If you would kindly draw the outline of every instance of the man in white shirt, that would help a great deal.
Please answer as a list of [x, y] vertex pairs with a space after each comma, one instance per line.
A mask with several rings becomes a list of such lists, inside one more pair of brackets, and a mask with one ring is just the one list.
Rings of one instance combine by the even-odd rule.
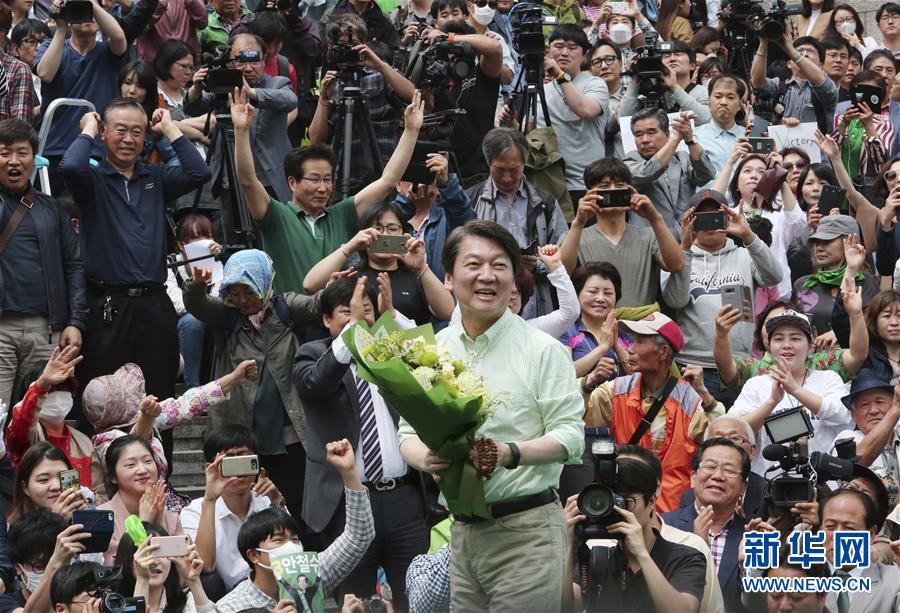
[[[238, 477], [223, 477], [221, 468], [222, 459], [232, 457], [254, 455], [255, 446], [252, 433], [240, 425], [226, 425], [208, 434], [204, 442], [203, 452], [206, 464], [206, 480], [204, 496], [194, 500], [181, 511], [181, 519], [185, 532], [193, 538], [204, 562], [203, 573], [215, 573], [222, 581], [226, 592], [250, 575], [251, 569], [237, 548], [237, 534], [249, 515], [271, 506], [284, 508], [284, 498], [272, 482], [264, 474]], [[208, 594], [212, 600], [216, 600], [217, 594]]]

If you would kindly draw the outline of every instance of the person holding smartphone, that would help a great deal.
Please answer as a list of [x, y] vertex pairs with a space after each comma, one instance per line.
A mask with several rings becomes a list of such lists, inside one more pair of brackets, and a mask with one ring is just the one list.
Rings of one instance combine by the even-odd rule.
[[[678, 360], [679, 365], [693, 364], [702, 367], [705, 387], [728, 408], [737, 396], [719, 378], [712, 351], [716, 317], [723, 304], [724, 290], [727, 286], [738, 286], [753, 289], [775, 285], [781, 280], [781, 271], [776, 258], [771, 249], [752, 232], [746, 217], [740, 211], [729, 208], [723, 194], [711, 190], [702, 190], [691, 199], [691, 206], [683, 216], [681, 244], [686, 265], [678, 274], [662, 273], [661, 284], [666, 303], [677, 309], [677, 320], [685, 333], [685, 345], [679, 353]], [[737, 326], [733, 332], [733, 342], [738, 352], [749, 356], [752, 342], [753, 326], [749, 323]], [[722, 214], [720, 227], [699, 229], [703, 218], [718, 213]], [[752, 320], [753, 306], [751, 298], [751, 304], [742, 305]]]
[[877, 169], [886, 161], [894, 136], [894, 128], [890, 118], [890, 101], [887, 82], [882, 76], [871, 70], [863, 70], [850, 81], [850, 100], [837, 106], [832, 136], [841, 148], [841, 155], [848, 172], [853, 179], [859, 176], [874, 176]]

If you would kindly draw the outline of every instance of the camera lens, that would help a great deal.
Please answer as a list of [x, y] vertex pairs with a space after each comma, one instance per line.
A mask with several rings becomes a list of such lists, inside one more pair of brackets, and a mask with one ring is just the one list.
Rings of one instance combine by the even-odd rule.
[[609, 516], [613, 511], [615, 504], [615, 496], [611, 489], [603, 485], [594, 483], [585, 487], [579, 495], [577, 505], [580, 511], [589, 519], [599, 519]]

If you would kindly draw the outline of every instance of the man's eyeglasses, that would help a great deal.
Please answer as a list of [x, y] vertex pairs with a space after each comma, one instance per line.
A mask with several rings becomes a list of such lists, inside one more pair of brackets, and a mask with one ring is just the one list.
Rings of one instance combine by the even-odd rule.
[[36, 46], [38, 45], [43, 41], [33, 38], [25, 38], [18, 44], [21, 46]]
[[741, 470], [731, 465], [721, 465], [711, 461], [707, 461], [699, 463], [699, 470], [710, 475], [715, 474], [720, 468], [725, 477], [730, 478], [734, 478], [741, 475]]
[[590, 65], [593, 67], [597, 67], [604, 64], [611, 67], [616, 61], [619, 57], [612, 55], [614, 56], [608, 56], [598, 57], [591, 60]]
[[801, 171], [807, 167], [808, 163], [804, 160], [799, 160], [796, 162], [786, 162], [781, 165], [789, 172], [790, 172], [796, 168], [796, 170]]
[[900, 14], [886, 12], [882, 14], [880, 22], [881, 21], [894, 21], [898, 19], [900, 19]]
[[399, 234], [402, 232], [402, 226], [398, 224], [376, 224], [372, 226], [378, 233]]
[[642, 497], [636, 496], [623, 496], [622, 498], [625, 503], [625, 510], [632, 511], [636, 508], [637, 502]]
[[891, 170], [884, 173], [884, 179], [887, 181], [892, 181], [896, 180], [898, 175], [897, 171], [896, 171]]
[[305, 176], [300, 178], [314, 185], [327, 184], [333, 184], [333, 176], [326, 176], [322, 177], [318, 176]]

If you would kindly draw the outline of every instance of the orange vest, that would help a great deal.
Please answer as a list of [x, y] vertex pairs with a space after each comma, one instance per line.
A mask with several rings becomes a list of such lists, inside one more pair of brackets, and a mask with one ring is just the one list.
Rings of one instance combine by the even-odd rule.
[[[674, 511], [679, 508], [679, 499], [683, 492], [690, 487], [691, 459], [698, 445], [690, 436], [690, 421], [696, 410], [700, 410], [700, 397], [689, 383], [679, 380], [664, 404], [666, 424], [665, 439], [660, 449], [656, 452], [662, 464], [662, 482], [661, 493], [657, 500], [656, 509], [660, 512]], [[612, 415], [613, 433], [618, 445], [626, 444], [634, 433], [645, 414], [641, 397], [641, 375], [635, 374], [616, 378], [612, 404]], [[650, 428], [637, 444], [653, 451]]]

